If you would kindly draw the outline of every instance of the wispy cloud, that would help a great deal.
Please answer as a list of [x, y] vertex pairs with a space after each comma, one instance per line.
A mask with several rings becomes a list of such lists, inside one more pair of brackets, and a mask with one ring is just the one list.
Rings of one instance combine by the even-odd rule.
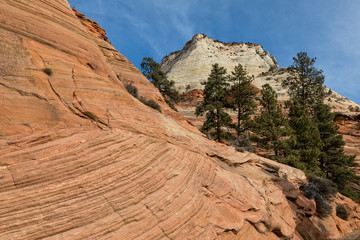
[[309, 55], [318, 58], [317, 67], [324, 70], [327, 86], [334, 90], [360, 102], [360, 30], [360, 16], [358, 12], [360, 8], [360, 1], [318, 0], [287, 1], [281, 0], [254, 0], [250, 1], [242, 0], [142, 0], [130, 1], [108, 0], [69, 0], [70, 4], [75, 2], [80, 11], [103, 24], [108, 33], [116, 39], [113, 43], [138, 67], [143, 56], [153, 57], [159, 61], [170, 52], [181, 49], [188, 40], [196, 33], [204, 33], [216, 39], [224, 41], [238, 41], [259, 43], [275, 57], [281, 66], [285, 67], [290, 65], [295, 54], [300, 51], [308, 51]]
[[[171, 43], [171, 39], [176, 38], [180, 41], [184, 41], [189, 38], [194, 34], [194, 23], [191, 21], [190, 14], [193, 9], [191, 9], [191, 2], [158, 0], [150, 1], [140, 0], [138, 1], [120, 2], [115, 4], [115, 6], [107, 7], [106, 10], [108, 15], [114, 16], [118, 16], [119, 22], [128, 25], [137, 36], [142, 39], [142, 41], [148, 44], [148, 48], [152, 49], [156, 58], [160, 59], [167, 54], [165, 46], [167, 46]], [[102, 4], [101, 0], [98, 4]]]
[[172, 1], [162, 0], [154, 1], [155, 8], [159, 11], [159, 15], [158, 15], [161, 20], [161, 25], [169, 30], [175, 30], [180, 36], [187, 37], [194, 33], [194, 24], [191, 20], [189, 16], [190, 12], [192, 11], [191, 6], [194, 2], [179, 1], [179, 0]]

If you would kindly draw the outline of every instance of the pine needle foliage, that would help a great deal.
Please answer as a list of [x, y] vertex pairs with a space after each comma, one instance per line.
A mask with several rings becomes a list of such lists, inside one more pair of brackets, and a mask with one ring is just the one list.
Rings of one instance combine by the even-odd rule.
[[331, 111], [330, 107], [324, 103], [324, 99], [330, 93], [325, 91], [324, 80], [324, 76], [321, 70], [316, 69], [314, 66], [316, 58], [309, 58], [306, 52], [300, 52], [293, 58], [294, 62], [291, 67], [292, 75], [283, 82], [283, 86], [288, 88], [290, 99], [287, 106], [290, 106], [289, 120], [289, 124], [293, 130], [295, 141], [293, 148], [288, 150], [289, 156], [284, 159], [295, 165], [297, 164], [307, 173], [314, 173], [319, 176], [323, 176], [335, 183], [340, 192], [354, 199], [358, 198], [357, 194], [349, 188], [349, 182], [359, 182], [359, 177], [357, 177], [354, 171], [357, 164], [354, 162], [355, 156], [349, 156], [344, 153], [344, 142], [341, 135], [337, 134], [338, 127], [334, 124], [334, 115]]
[[346, 195], [351, 195], [352, 191], [348, 187], [348, 183], [352, 181], [358, 181], [358, 178], [355, 173], [355, 167], [359, 165], [355, 161], [355, 155], [350, 156], [345, 154], [344, 151], [345, 142], [344, 142], [341, 134], [337, 134], [338, 126], [334, 122], [335, 114], [331, 112], [331, 108], [327, 105], [322, 103], [318, 103], [314, 108], [314, 121], [316, 122], [320, 135], [323, 145], [321, 149], [321, 153], [319, 157], [320, 164], [320, 168], [326, 177], [336, 183], [340, 191]]
[[166, 100], [168, 102], [172, 102], [169, 104], [173, 106], [173, 103], [177, 103], [179, 100], [179, 94], [177, 90], [175, 88], [175, 82], [173, 81], [168, 80], [167, 76], [166, 75], [161, 69], [160, 64], [154, 61], [153, 58], [148, 57], [144, 57], [141, 63], [141, 66], [142, 72], [145, 76], [155, 87], [159, 89], [159, 91]]
[[229, 139], [231, 135], [226, 129], [230, 127], [232, 122], [230, 115], [225, 111], [226, 107], [228, 104], [228, 94], [229, 84], [227, 80], [226, 69], [221, 67], [217, 64], [212, 65], [212, 69], [207, 81], [203, 82], [204, 88], [204, 101], [197, 107], [195, 112], [196, 116], [202, 115], [206, 112], [206, 120], [200, 130], [205, 133], [212, 138], [221, 143], [223, 139]]
[[289, 137], [291, 133], [291, 129], [286, 118], [285, 117], [282, 112], [282, 105], [277, 103], [277, 98], [278, 98], [276, 93], [268, 83], [262, 86], [261, 94], [262, 96], [260, 100], [261, 107], [261, 111], [259, 116], [255, 116], [251, 126], [251, 130], [254, 134], [250, 138], [257, 143], [258, 147], [268, 150], [271, 150], [275, 156], [275, 159], [278, 159], [278, 156], [283, 155], [283, 151], [288, 141]]
[[325, 78], [322, 70], [316, 69], [314, 65], [317, 58], [309, 58], [307, 52], [299, 52], [296, 57], [293, 58], [294, 61], [291, 67], [289, 68], [291, 73], [290, 77], [283, 81], [282, 86], [288, 88], [288, 92], [292, 100], [295, 100], [302, 105], [311, 106], [317, 102], [322, 102], [325, 98], [327, 94], [325, 90], [324, 81]]
[[253, 114], [257, 106], [255, 100], [258, 91], [250, 84], [253, 82], [254, 78], [253, 76], [249, 76], [245, 68], [239, 63], [234, 69], [230, 75], [229, 80], [232, 85], [230, 89], [231, 103], [232, 108], [237, 112], [237, 121], [234, 127], [238, 136], [242, 135], [246, 131], [249, 129], [249, 124], [251, 115]]

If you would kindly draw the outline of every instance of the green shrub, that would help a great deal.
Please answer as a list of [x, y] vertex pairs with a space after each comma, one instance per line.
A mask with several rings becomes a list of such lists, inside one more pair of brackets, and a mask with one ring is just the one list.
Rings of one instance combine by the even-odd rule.
[[126, 83], [124, 86], [129, 93], [134, 97], [138, 99], [139, 95], [138, 97], [138, 91], [137, 87], [131, 84], [132, 83], [128, 84]]
[[[359, 194], [348, 185], [347, 185], [342, 189], [341, 190], [341, 194], [342, 194], [350, 198], [355, 202], [359, 202], [360, 201]], [[355, 182], [357, 181], [356, 179]], [[360, 128], [360, 125], [359, 126]]]
[[155, 101], [150, 99], [151, 100], [148, 100], [142, 97], [140, 97], [139, 100], [144, 104], [160, 112], [161, 114], [161, 108]]
[[340, 218], [346, 221], [348, 220], [348, 215], [349, 215], [347, 210], [346, 209], [343, 204], [341, 204], [337, 206], [336, 209], [336, 215]]
[[161, 114], [161, 107], [153, 100], [149, 100], [143, 97], [139, 96], [138, 95], [138, 90], [135, 86], [130, 83], [131, 84], [125, 84], [124, 86], [129, 93], [134, 97], [136, 98], [144, 104], [160, 112]]
[[319, 217], [323, 218], [328, 216], [331, 212], [332, 208], [330, 204], [329, 203], [331, 202], [331, 198], [337, 193], [337, 190], [333, 183], [329, 180], [312, 174], [308, 176], [308, 183], [303, 184], [300, 188], [305, 196], [309, 199], [314, 199], [316, 203], [316, 212]]
[[43, 72], [49, 76], [51, 76], [53, 73], [52, 69], [51, 69], [47, 67], [43, 68], [45, 69], [42, 69]]
[[236, 148], [236, 150], [240, 152], [244, 152], [244, 150], [248, 151], [249, 152], [254, 152], [254, 149], [249, 138], [249, 135], [245, 134], [239, 136], [233, 140], [230, 141], [230, 145]]
[[169, 107], [173, 109], [174, 111], [178, 112], [178, 111], [174, 104], [170, 99], [166, 98], [165, 99], [166, 104], [167, 103]]
[[246, 151], [244, 147], [236, 147], [236, 149], [235, 147], [236, 151], [243, 153]]

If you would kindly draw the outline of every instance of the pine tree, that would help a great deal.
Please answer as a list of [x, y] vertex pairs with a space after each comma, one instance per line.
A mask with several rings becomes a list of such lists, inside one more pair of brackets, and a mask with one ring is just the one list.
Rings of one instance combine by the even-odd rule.
[[141, 66], [142, 72], [148, 80], [152, 82], [155, 87], [159, 89], [160, 92], [165, 99], [168, 104], [172, 106], [173, 102], [178, 102], [179, 98], [179, 94], [177, 90], [176, 90], [174, 86], [175, 82], [167, 79], [166, 75], [161, 69], [160, 65], [151, 58], [145, 57], [142, 61]]
[[323, 145], [319, 158], [321, 171], [324, 173], [326, 177], [336, 183], [339, 189], [339, 191], [348, 195], [351, 193], [347, 185], [351, 181], [357, 180], [357, 177], [354, 171], [354, 167], [358, 165], [354, 162], [355, 156], [349, 156], [344, 153], [344, 147], [345, 143], [342, 138], [342, 135], [337, 134], [338, 126], [333, 122], [335, 114], [331, 113], [331, 108], [327, 105], [322, 103], [318, 103], [314, 108], [314, 119], [318, 127]]
[[206, 82], [201, 83], [205, 85], [204, 90], [204, 100], [201, 105], [197, 107], [195, 112], [196, 116], [203, 115], [206, 111], [206, 120], [201, 128], [201, 131], [213, 137], [216, 141], [221, 142], [222, 140], [230, 137], [229, 133], [224, 131], [223, 128], [230, 126], [232, 121], [230, 115], [224, 111], [227, 104], [227, 102], [229, 83], [227, 82], [226, 69], [222, 67], [221, 68], [218, 64], [214, 64], [211, 72]]
[[290, 100], [286, 103], [290, 107], [289, 118], [289, 124], [293, 131], [292, 138], [294, 139], [292, 147], [291, 144], [287, 150], [287, 157], [283, 159], [290, 162], [293, 166], [298, 167], [308, 173], [313, 173], [320, 174], [320, 165], [319, 161], [320, 151], [323, 145], [317, 125], [312, 119], [313, 105], [323, 101], [325, 96], [325, 89], [323, 85], [324, 81], [324, 77], [321, 70], [317, 70], [314, 66], [316, 58], [309, 58], [306, 52], [300, 52], [293, 59], [294, 61], [291, 67], [291, 76], [284, 80], [282, 84], [284, 87], [288, 87], [288, 92], [290, 96]]
[[290, 69], [291, 73], [290, 77], [283, 81], [282, 86], [288, 88], [288, 92], [292, 100], [295, 100], [299, 103], [305, 106], [309, 107], [318, 102], [322, 102], [326, 96], [325, 86], [323, 86], [324, 80], [324, 75], [322, 74], [322, 70], [317, 70], [314, 66], [316, 58], [312, 58], [308, 57], [307, 52], [301, 52], [296, 54], [298, 56], [293, 58], [294, 62]]
[[282, 112], [282, 106], [277, 104], [277, 94], [268, 83], [262, 86], [260, 103], [262, 107], [261, 111], [260, 116], [256, 116], [253, 121], [251, 129], [255, 135], [251, 137], [253, 141], [257, 142], [259, 147], [268, 150], [272, 150], [275, 156], [276, 160], [281, 153], [281, 150], [283, 150], [288, 139], [286, 137], [290, 136], [291, 130]]
[[[290, 152], [290, 156], [292, 156], [292, 161], [296, 160], [298, 167], [308, 173], [314, 173], [319, 174], [319, 162], [320, 150], [323, 145], [317, 125], [313, 121], [310, 117], [309, 110], [305, 106], [301, 104], [296, 101], [291, 103], [289, 115], [289, 124], [293, 131], [293, 136], [295, 139], [295, 144]], [[293, 159], [297, 157], [297, 160]]]
[[237, 124], [235, 124], [235, 129], [238, 136], [239, 136], [249, 129], [249, 125], [250, 117], [254, 112], [256, 108], [255, 98], [256, 98], [257, 91], [251, 84], [255, 77], [250, 77], [247, 72], [245, 68], [240, 64], [235, 67], [230, 78], [230, 82], [234, 84], [231, 87], [231, 96], [232, 100], [231, 103], [234, 109], [237, 113]]
[[354, 161], [355, 156], [347, 156], [344, 152], [344, 142], [341, 135], [337, 134], [337, 128], [334, 122], [334, 115], [332, 114], [328, 105], [324, 104], [324, 100], [327, 94], [323, 85], [324, 81], [324, 76], [321, 70], [317, 70], [314, 66], [316, 58], [309, 58], [306, 52], [300, 52], [294, 60], [292, 67], [293, 75], [283, 82], [283, 86], [288, 86], [290, 98], [289, 105], [290, 105], [289, 122], [294, 132], [294, 136], [296, 141], [293, 147], [287, 151], [292, 163], [301, 163], [301, 168], [308, 172], [312, 172], [318, 175], [322, 175], [331, 180], [336, 184], [341, 192], [349, 196], [354, 197], [353, 192], [349, 189], [348, 184], [351, 181], [358, 181], [358, 177], [354, 174], [354, 168], [357, 164]]

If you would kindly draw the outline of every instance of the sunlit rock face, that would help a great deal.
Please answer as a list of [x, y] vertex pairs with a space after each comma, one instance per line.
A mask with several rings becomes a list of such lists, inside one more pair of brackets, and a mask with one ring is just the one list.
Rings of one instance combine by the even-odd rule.
[[[234, 69], [234, 67], [240, 64], [245, 67], [249, 74], [255, 77], [253, 84], [259, 89], [265, 84], [270, 84], [277, 93], [280, 101], [282, 102], [288, 99], [287, 89], [282, 87], [282, 81], [291, 75], [287, 68], [279, 68], [275, 57], [269, 54], [269, 52], [265, 51], [260, 44], [248, 43], [224, 43], [210, 38], [203, 34], [196, 34], [185, 46], [181, 51], [174, 52], [163, 58], [161, 65], [162, 70], [166, 73], [169, 79], [175, 81], [175, 86], [181, 93], [196, 89], [202, 89], [205, 87], [201, 83], [207, 80], [212, 68], [213, 64], [217, 63], [221, 66], [226, 68], [229, 75]], [[324, 100], [331, 105], [336, 111], [340, 111], [349, 114], [349, 106], [355, 107], [359, 105], [331, 90], [331, 94]]]
[[271, 68], [276, 68], [278, 65], [274, 57], [270, 55], [267, 51], [264, 51], [261, 45], [249, 43], [225, 43], [214, 40], [202, 34], [197, 34], [186, 45], [183, 50], [170, 54], [163, 59], [161, 65], [163, 70], [167, 75], [169, 79], [175, 81], [175, 85], [182, 93], [189, 84], [190, 89], [202, 89], [201, 81], [202, 82], [207, 79], [213, 64], [217, 63], [221, 66], [226, 68], [229, 73], [240, 63], [244, 66], [251, 75], [258, 75], [263, 72], [267, 72]]
[[[360, 214], [355, 203], [340, 195], [334, 199], [333, 206], [340, 203], [352, 210], [348, 221], [340, 220], [333, 211], [325, 220], [316, 218], [314, 201], [305, 198], [299, 189], [299, 184], [307, 179], [302, 171], [274, 162], [251, 153], [239, 153], [233, 148], [207, 139], [178, 115], [166, 107], [160, 94], [127, 59], [114, 49], [98, 25], [73, 11], [66, 1], [58, 0], [9, 0], [0, 2], [0, 113], [0, 239], [71, 239], [301, 239], [306, 232], [313, 239], [340, 237], [359, 226]], [[138, 86], [141, 94], [162, 104], [162, 113], [144, 105], [129, 94], [123, 86], [123, 82], [129, 82]]]

